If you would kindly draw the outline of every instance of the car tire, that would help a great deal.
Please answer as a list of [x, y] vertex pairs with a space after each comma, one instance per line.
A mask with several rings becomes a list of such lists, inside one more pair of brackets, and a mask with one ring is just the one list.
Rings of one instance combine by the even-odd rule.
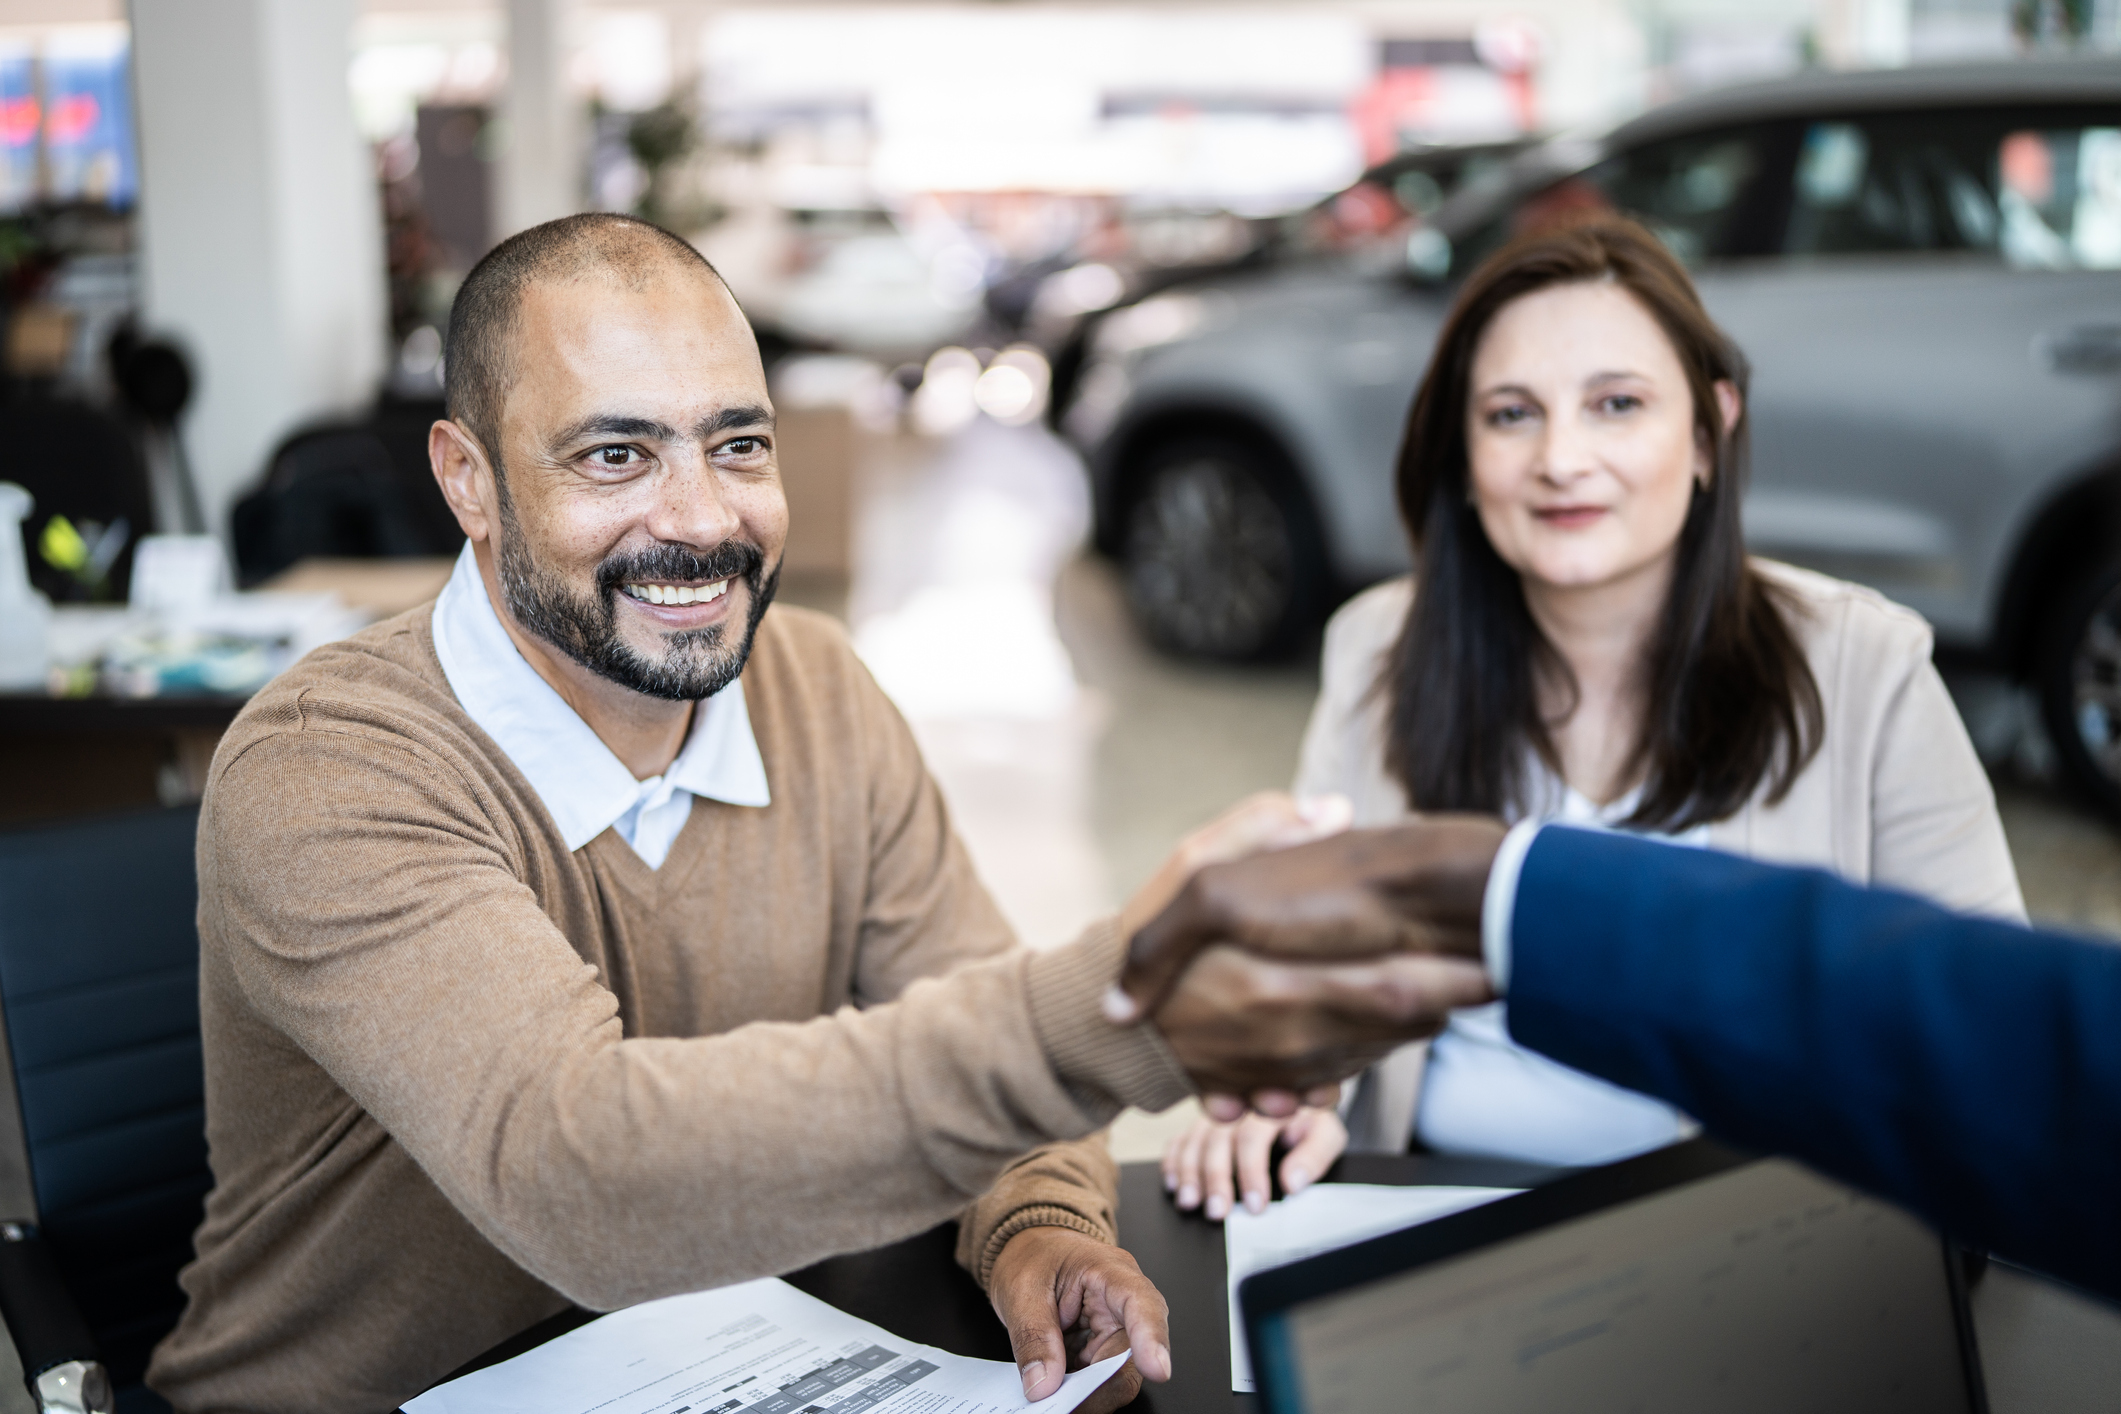
[[2045, 725], [2067, 779], [2111, 818], [2121, 819], [2121, 561], [2115, 561], [2085, 577], [2059, 599], [2060, 611], [2050, 616], [2038, 653], [2037, 683]]
[[1126, 598], [1137, 623], [1155, 645], [1173, 654], [1225, 661], [1254, 661], [1285, 656], [1304, 643], [1330, 607], [1332, 582], [1315, 513], [1293, 474], [1272, 451], [1232, 435], [1204, 435], [1160, 444], [1141, 459], [1123, 515], [1120, 552]]

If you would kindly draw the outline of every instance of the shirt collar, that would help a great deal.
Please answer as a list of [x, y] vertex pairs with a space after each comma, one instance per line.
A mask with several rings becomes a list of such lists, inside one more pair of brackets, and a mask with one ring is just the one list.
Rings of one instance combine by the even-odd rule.
[[[557, 824], [569, 851], [581, 849], [642, 799], [642, 785], [553, 688], [524, 660], [494, 611], [468, 540], [434, 609], [432, 630], [436, 653], [452, 691], [473, 721], [492, 738], [529, 782]], [[713, 697], [697, 702], [686, 742], [665, 776], [669, 783], [697, 795], [741, 806], [764, 807], [771, 803], [767, 780], [739, 678]]]

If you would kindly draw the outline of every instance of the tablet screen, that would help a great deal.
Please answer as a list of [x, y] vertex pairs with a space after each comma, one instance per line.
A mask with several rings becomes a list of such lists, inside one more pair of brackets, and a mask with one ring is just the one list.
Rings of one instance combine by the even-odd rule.
[[1267, 1337], [1284, 1343], [1283, 1367], [1304, 1414], [1365, 1414], [1384, 1410], [1450, 1414], [1478, 1411], [1825, 1411], [1971, 1411], [1943, 1245], [1933, 1233], [1900, 1212], [1782, 1161], [1742, 1167], [1291, 1307]]

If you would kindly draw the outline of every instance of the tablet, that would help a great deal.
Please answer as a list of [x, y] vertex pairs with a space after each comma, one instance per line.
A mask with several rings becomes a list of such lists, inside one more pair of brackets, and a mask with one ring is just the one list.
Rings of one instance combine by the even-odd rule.
[[1271, 1414], [1353, 1414], [1417, 1410], [1427, 1414], [1543, 1411], [1761, 1411], [1986, 1413], [1958, 1254], [1915, 1218], [1785, 1160], [1753, 1160], [1699, 1139], [1575, 1176], [1473, 1210], [1249, 1277], [1239, 1291], [1259, 1392]]

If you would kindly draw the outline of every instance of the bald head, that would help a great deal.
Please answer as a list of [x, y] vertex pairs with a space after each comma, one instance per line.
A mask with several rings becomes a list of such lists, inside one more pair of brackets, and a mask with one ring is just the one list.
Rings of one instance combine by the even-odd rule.
[[519, 370], [515, 343], [524, 291], [533, 284], [604, 277], [636, 291], [660, 277], [721, 279], [711, 265], [688, 242], [648, 222], [612, 213], [583, 213], [534, 226], [499, 244], [476, 265], [457, 292], [451, 310], [445, 360], [447, 415], [472, 431], [500, 471], [499, 413]]

